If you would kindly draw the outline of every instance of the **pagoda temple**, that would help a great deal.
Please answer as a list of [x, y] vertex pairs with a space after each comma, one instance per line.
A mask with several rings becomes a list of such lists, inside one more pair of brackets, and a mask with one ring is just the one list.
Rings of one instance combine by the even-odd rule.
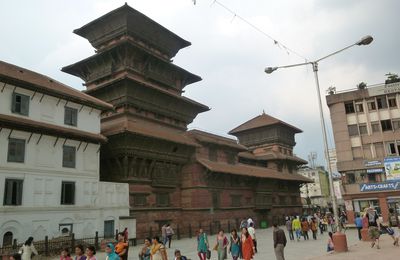
[[[80, 77], [85, 83], [86, 93], [114, 105], [114, 111], [102, 113], [101, 132], [109, 141], [101, 147], [101, 159], [100, 172], [101, 180], [129, 183], [130, 203], [130, 215], [136, 219], [137, 238], [159, 234], [162, 225], [169, 222], [179, 235], [195, 235], [195, 229], [202, 227], [210, 233], [216, 232], [221, 226], [229, 229], [237, 226], [240, 219], [249, 217], [270, 222], [275, 219], [280, 220], [284, 214], [301, 214], [299, 184], [309, 180], [297, 174], [295, 165], [306, 163], [292, 154], [295, 134], [302, 130], [281, 123], [271, 128], [285, 129], [271, 139], [269, 152], [260, 148], [266, 139], [251, 136], [259, 130], [240, 127], [230, 132], [239, 138], [240, 145], [236, 140], [196, 130], [187, 131], [187, 127], [198, 114], [210, 110], [207, 106], [183, 96], [183, 89], [188, 85], [201, 80], [201, 78], [173, 64], [171, 60], [181, 48], [187, 47], [191, 44], [126, 4], [73, 31], [88, 40], [95, 49], [96, 54], [74, 64], [64, 67], [62, 71]], [[270, 126], [261, 123], [262, 136], [269, 133]], [[277, 201], [281, 196], [286, 199]]]

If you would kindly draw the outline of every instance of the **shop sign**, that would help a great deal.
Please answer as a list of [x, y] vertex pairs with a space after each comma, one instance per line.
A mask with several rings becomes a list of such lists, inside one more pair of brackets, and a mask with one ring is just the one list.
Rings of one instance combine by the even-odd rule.
[[365, 167], [380, 166], [382, 165], [382, 162], [377, 160], [373, 160], [375, 161], [365, 161], [364, 164]]
[[368, 174], [377, 173], [382, 173], [384, 171], [383, 168], [371, 168], [373, 169], [368, 169], [366, 170]]
[[397, 83], [384, 84], [374, 87], [368, 88], [368, 92], [369, 96], [374, 96], [383, 95], [387, 94], [400, 92], [400, 82], [395, 82]]
[[384, 158], [384, 164], [386, 175], [386, 179], [389, 180], [400, 180], [400, 157], [386, 157], [388, 158]]
[[360, 191], [362, 192], [381, 191], [387, 191], [400, 190], [400, 181], [396, 181], [394, 182], [393, 181], [389, 182], [373, 183], [368, 183], [360, 184]]

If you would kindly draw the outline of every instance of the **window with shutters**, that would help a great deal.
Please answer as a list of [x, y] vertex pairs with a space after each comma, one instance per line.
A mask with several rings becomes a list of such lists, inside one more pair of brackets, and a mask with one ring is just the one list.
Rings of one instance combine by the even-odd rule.
[[400, 119], [393, 119], [392, 122], [392, 126], [394, 130], [396, 130], [400, 129]]
[[24, 162], [25, 150], [25, 140], [21, 139], [9, 138], [8, 149], [7, 161], [10, 162], [17, 162], [22, 163]]
[[376, 109], [376, 105], [375, 100], [371, 100], [367, 101], [368, 110], [371, 111], [377, 110]]
[[64, 124], [73, 126], [77, 126], [77, 122], [78, 110], [73, 108], [67, 107], [65, 107]]
[[397, 108], [397, 106], [396, 97], [394, 96], [389, 96], [388, 99], [388, 103], [390, 108]]
[[387, 143], [387, 153], [390, 155], [394, 155], [398, 154], [396, 152], [396, 146], [394, 142], [389, 142], [391, 143]]
[[64, 182], [63, 180], [62, 184], [61, 195], [61, 204], [64, 205], [74, 205], [75, 203], [75, 183], [73, 182]]
[[13, 179], [6, 179], [5, 181], [4, 198], [3, 205], [15, 206], [23, 204], [22, 203], [22, 198], [23, 180]]
[[382, 131], [388, 131], [392, 130], [392, 127], [391, 120], [381, 120], [381, 123]]
[[364, 112], [363, 103], [357, 103], [355, 104], [356, 112], [361, 113], [363, 113]]
[[378, 132], [382, 131], [380, 129], [380, 123], [378, 122], [371, 122], [371, 128], [373, 133]]
[[355, 110], [353, 102], [349, 102], [344, 104], [345, 108], [345, 110], [346, 114], [355, 113]]
[[14, 92], [12, 95], [12, 109], [11, 107], [12, 113], [14, 113], [27, 116], [29, 115], [29, 103], [30, 97], [26, 95], [24, 95]]
[[381, 158], [385, 156], [384, 147], [382, 142], [377, 142], [379, 143], [374, 143], [374, 145], [376, 157]]
[[359, 131], [360, 135], [367, 135], [368, 133], [367, 126], [364, 122], [364, 124], [359, 124]]
[[63, 167], [71, 168], [75, 168], [76, 162], [76, 148], [72, 146], [68, 146], [64, 145], [63, 148], [63, 164], [62, 162]]
[[387, 103], [386, 96], [381, 96], [376, 98], [377, 104], [378, 109], [386, 109], [388, 107]]
[[355, 123], [354, 125], [348, 125], [349, 136], [355, 136], [359, 135], [358, 127]]
[[169, 197], [169, 193], [157, 193], [156, 196], [156, 205], [159, 207], [165, 207], [169, 206], [170, 202]]

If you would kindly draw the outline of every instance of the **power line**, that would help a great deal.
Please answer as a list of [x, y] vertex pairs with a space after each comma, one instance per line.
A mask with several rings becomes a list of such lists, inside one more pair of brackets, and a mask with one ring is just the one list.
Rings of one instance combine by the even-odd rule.
[[[224, 9], [233, 15], [232, 21], [236, 18], [240, 19], [242, 21], [257, 31], [261, 34], [273, 41], [273, 44], [278, 46], [279, 48], [283, 48], [289, 56], [290, 53], [292, 53], [303, 59], [307, 62], [309, 61], [306, 57], [300, 54], [294, 50], [290, 48], [267, 33], [246, 19], [239, 15], [234, 11], [228, 7], [224, 4], [217, 0], [212, 0], [212, 2], [210, 6], [212, 6], [215, 4], [217, 4]], [[196, 4], [196, 0], [192, 0], [194, 4]]]

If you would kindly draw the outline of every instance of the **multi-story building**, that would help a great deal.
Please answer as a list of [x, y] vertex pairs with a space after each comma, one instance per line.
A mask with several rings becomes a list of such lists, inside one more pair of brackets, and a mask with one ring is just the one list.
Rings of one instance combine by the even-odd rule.
[[400, 151], [400, 82], [386, 81], [386, 83], [367, 87], [361, 84], [358, 89], [337, 93], [331, 92], [326, 98], [331, 117], [336, 149], [338, 170], [342, 175], [342, 193], [350, 221], [352, 221], [354, 214], [362, 211], [367, 207], [371, 206], [377, 208], [382, 214], [385, 221], [388, 217], [388, 207], [398, 207], [400, 200], [399, 191], [400, 185], [397, 185], [399, 180], [400, 159], [399, 155]]
[[67, 86], [38, 73], [0, 61], [0, 203], [0, 245], [9, 245], [15, 240], [22, 242], [32, 235], [36, 240], [74, 233], [77, 238], [93, 236], [97, 230], [100, 236], [112, 236], [119, 227], [120, 216], [129, 216], [128, 191], [128, 184], [99, 182], [99, 147], [108, 140], [100, 132], [100, 116], [103, 111], [113, 110], [111, 105]]
[[[231, 139], [199, 131], [187, 131], [187, 127], [199, 113], [209, 111], [208, 107], [182, 95], [186, 86], [201, 80], [201, 78], [175, 65], [172, 60], [179, 50], [190, 45], [190, 43], [129, 6], [124, 5], [77, 29], [75, 33], [87, 39], [96, 50], [96, 54], [88, 58], [63, 68], [63, 71], [82, 78], [87, 88], [86, 93], [114, 105], [115, 113], [104, 113], [101, 122], [102, 133], [110, 140], [101, 149], [101, 180], [125, 182], [129, 184], [131, 215], [137, 219], [137, 238], [159, 233], [162, 225], [168, 222], [182, 235], [188, 235], [200, 226], [210, 231], [222, 226], [228, 227], [240, 219], [250, 217], [270, 221], [283, 219], [282, 215], [299, 213], [301, 206], [298, 184], [310, 180], [296, 174], [297, 165], [305, 162], [291, 153], [295, 144], [294, 135], [302, 131], [267, 115], [260, 116], [229, 133], [238, 136], [240, 144]], [[242, 158], [254, 166], [238, 162]]]
[[325, 209], [329, 207], [330, 199], [329, 183], [328, 174], [323, 167], [309, 168], [311, 167], [306, 167], [308, 166], [299, 168], [298, 173], [314, 181], [313, 183], [306, 183], [301, 186], [300, 190], [300, 194], [303, 200], [303, 207], [311, 209]]

